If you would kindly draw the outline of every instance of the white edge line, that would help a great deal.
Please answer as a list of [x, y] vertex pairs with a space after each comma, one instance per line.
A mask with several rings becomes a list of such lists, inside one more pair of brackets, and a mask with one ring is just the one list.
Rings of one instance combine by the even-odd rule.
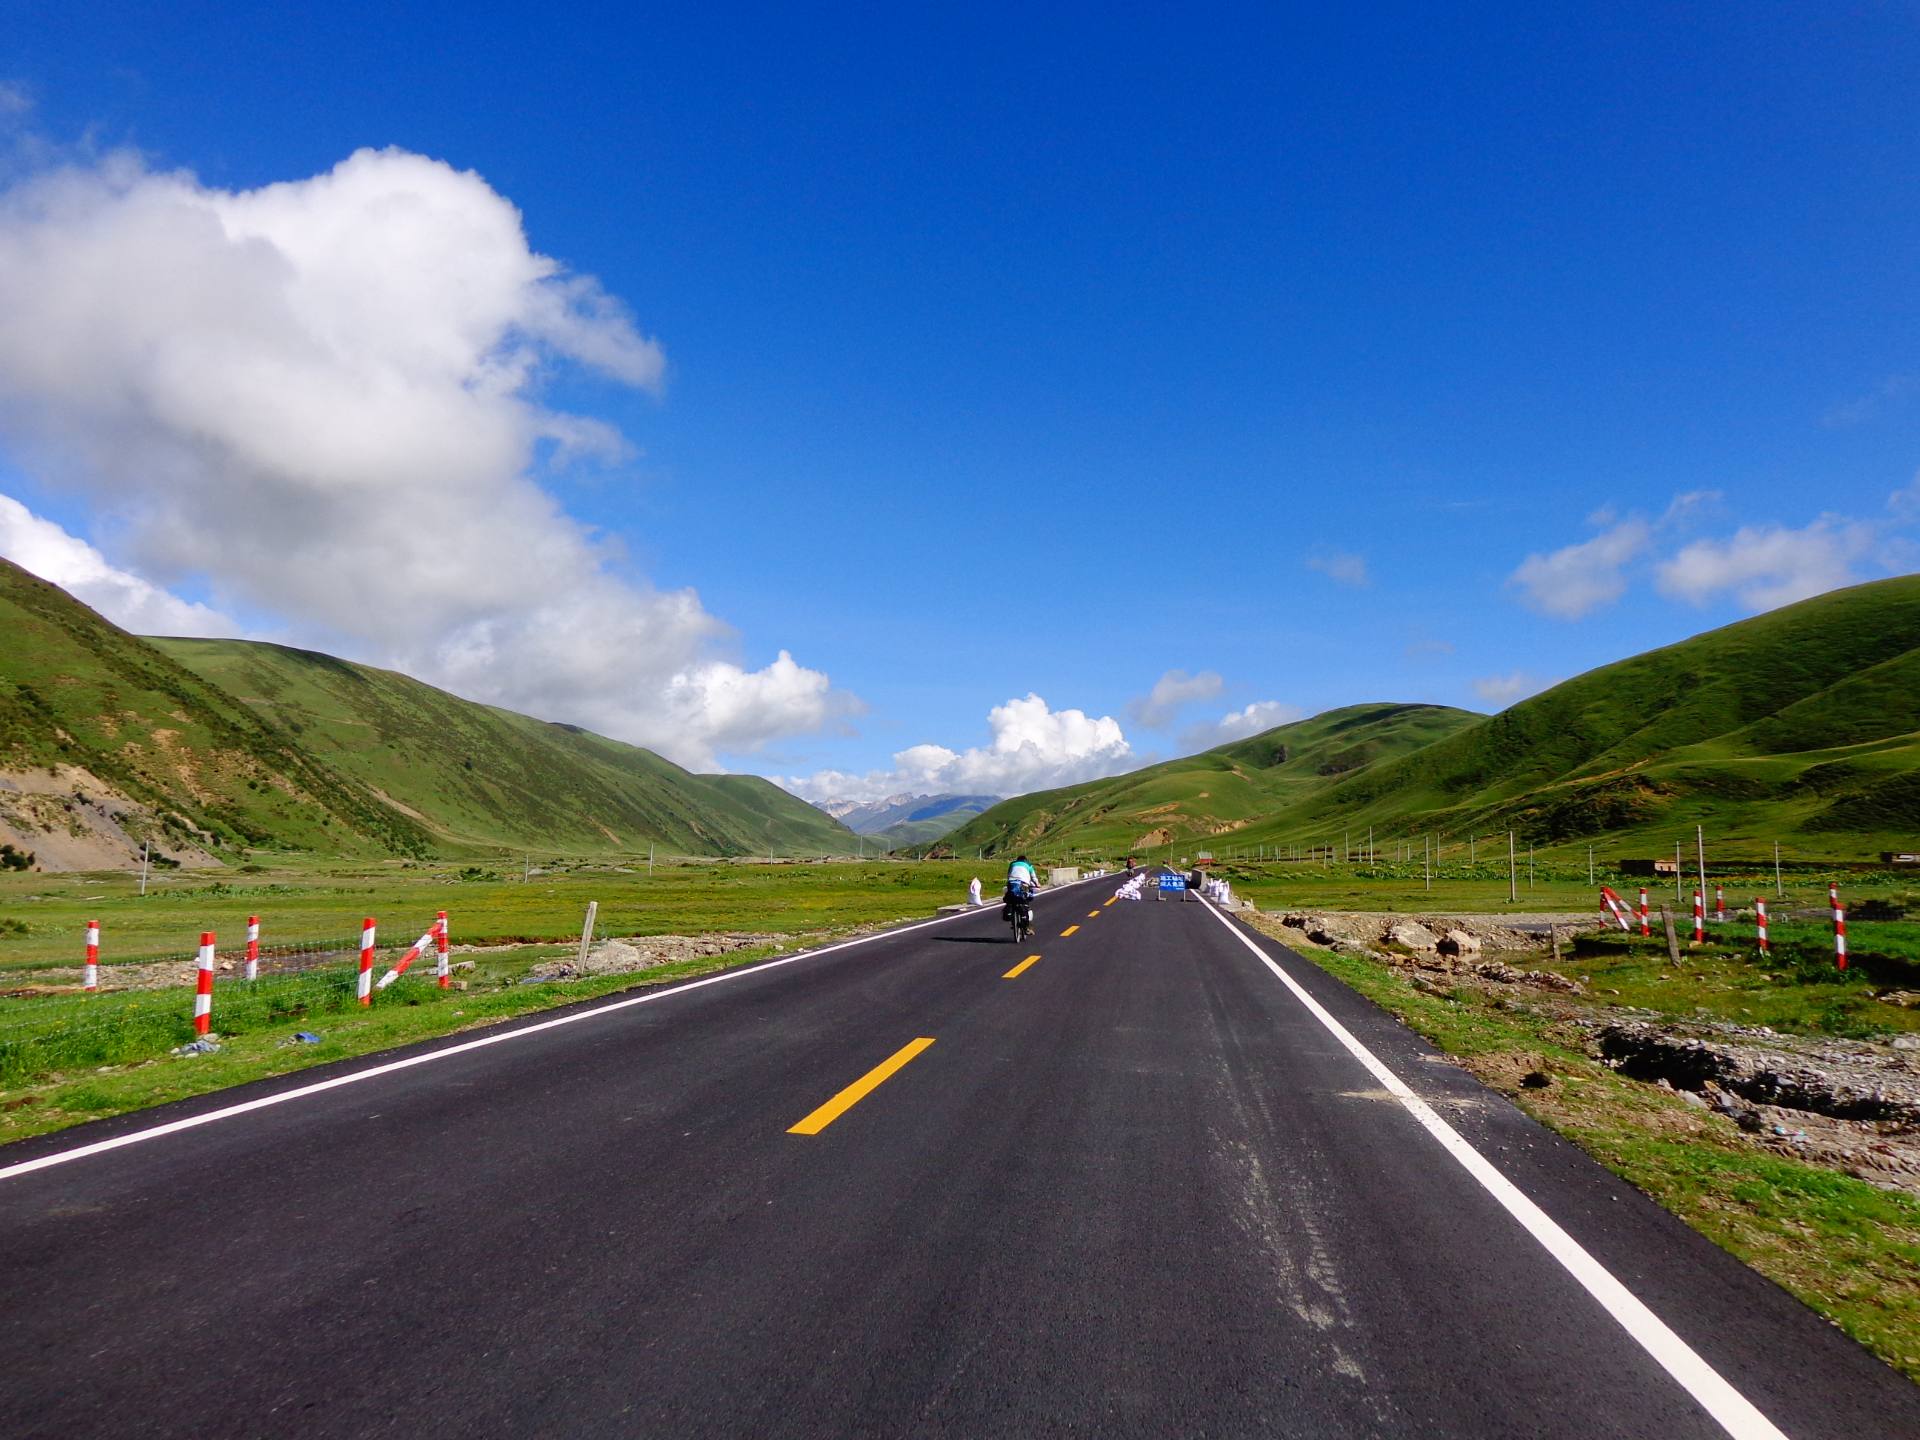
[[1734, 1440], [1787, 1440], [1786, 1436], [1547, 1214], [1485, 1158], [1222, 912], [1208, 902], [1208, 910], [1268, 968], [1324, 1027], [1392, 1093], [1415, 1119], [1612, 1317]]
[[[653, 1003], [704, 988], [990, 911], [991, 901], [975, 908], [739, 968], [667, 988], [655, 990], [507, 1030], [485, 1034], [474, 1039], [200, 1114], [1, 1167], [1, 1181], [361, 1082], [554, 1029], [610, 1015], [635, 1006]], [[1040, 893], [1059, 893], [1089, 881], [1082, 879]]]

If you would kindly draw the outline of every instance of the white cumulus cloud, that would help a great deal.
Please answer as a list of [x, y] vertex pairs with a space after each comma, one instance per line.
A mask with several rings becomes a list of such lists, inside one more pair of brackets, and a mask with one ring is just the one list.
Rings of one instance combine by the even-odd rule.
[[1221, 676], [1211, 670], [1190, 674], [1182, 669], [1169, 669], [1158, 679], [1147, 696], [1129, 701], [1128, 715], [1137, 723], [1149, 729], [1162, 730], [1172, 724], [1181, 708], [1191, 703], [1212, 698], [1220, 693], [1224, 683]]
[[787, 789], [809, 800], [874, 799], [898, 793], [972, 793], [1011, 796], [1102, 777], [1128, 769], [1134, 754], [1118, 722], [1110, 716], [1093, 717], [1078, 709], [1052, 710], [1043, 698], [1031, 693], [992, 708], [987, 718], [992, 740], [985, 746], [958, 751], [936, 744], [920, 744], [895, 753], [893, 769], [854, 774], [830, 769], [779, 780]]
[[757, 670], [737, 663], [729, 629], [690, 590], [658, 591], [621, 570], [617, 549], [568, 514], [540, 482], [542, 455], [620, 455], [622, 439], [602, 423], [541, 405], [539, 382], [558, 362], [585, 366], [629, 387], [658, 387], [664, 356], [614, 296], [530, 247], [517, 209], [477, 175], [413, 153], [361, 150], [323, 175], [236, 192], [207, 187], [185, 173], [157, 173], [125, 155], [42, 173], [0, 195], [0, 440], [42, 486], [84, 497], [100, 524], [91, 537], [121, 564], [164, 585], [203, 575], [220, 603], [272, 616], [302, 642], [404, 670], [468, 696], [603, 730], [694, 765], [835, 724], [858, 704], [786, 654]]
[[1548, 553], [1529, 555], [1513, 573], [1508, 582], [1520, 590], [1523, 602], [1531, 609], [1556, 618], [1574, 620], [1618, 599], [1626, 590], [1625, 566], [1648, 548], [1652, 531], [1645, 520], [1633, 516], [1612, 525], [1595, 538]]
[[35, 516], [17, 500], [0, 493], [0, 555], [65, 590], [120, 627], [139, 634], [234, 637], [243, 631], [234, 620], [204, 605], [179, 598], [133, 574], [112, 566], [98, 550], [51, 521]]
[[1252, 736], [1286, 723], [1303, 718], [1304, 712], [1299, 707], [1282, 702], [1267, 700], [1251, 703], [1239, 710], [1228, 712], [1215, 721], [1190, 727], [1181, 736], [1183, 744], [1192, 749], [1201, 750]]
[[1509, 674], [1478, 678], [1472, 681], [1472, 687], [1481, 700], [1497, 709], [1501, 709], [1547, 689], [1559, 682], [1554, 679], [1542, 678], [1523, 670], [1517, 670]]
[[1658, 567], [1656, 584], [1663, 594], [1699, 605], [1728, 592], [1747, 608], [1757, 613], [1860, 581], [1855, 566], [1874, 552], [1880, 539], [1872, 525], [1826, 516], [1800, 528], [1767, 525], [1743, 527], [1726, 540], [1705, 539], [1690, 543]]

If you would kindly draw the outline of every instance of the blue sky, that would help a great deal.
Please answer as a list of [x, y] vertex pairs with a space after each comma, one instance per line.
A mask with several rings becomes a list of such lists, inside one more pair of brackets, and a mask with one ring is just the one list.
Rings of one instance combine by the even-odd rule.
[[[778, 683], [716, 721], [673, 710], [627, 729], [660, 749], [675, 714], [702, 731], [676, 758], [817, 780], [811, 793], [939, 782], [1015, 790], [1176, 752], [1243, 724], [1365, 700], [1426, 700], [1490, 710], [1532, 687], [1828, 587], [1913, 568], [1920, 464], [1920, 168], [1914, 145], [1920, 16], [1914, 7], [1519, 7], [1288, 9], [913, 7], [332, 7], [323, 15], [13, 3], [1, 62], [15, 195], [61, 167], [96, 171], [129, 149], [150, 176], [185, 170], [204, 191], [241, 192], [326, 174], [362, 147], [394, 147], [476, 175], [520, 212], [528, 247], [598, 281], [665, 361], [593, 368], [589, 341], [553, 340], [526, 391], [543, 410], [615, 426], [628, 448], [524, 475], [619, 552], [593, 561], [648, 593], [691, 587], [718, 630], [646, 683], [722, 658], [701, 717], [778, 657], [825, 678], [783, 724]], [[132, 472], [89, 478], [87, 446], [39, 422], [47, 392], [9, 381], [0, 353], [0, 492], [136, 573], [244, 628], [424, 669], [442, 683], [611, 730], [649, 703], [518, 663], [461, 669], [432, 646], [463, 621], [456, 603], [411, 597], [442, 629], [401, 644], [168, 551]], [[1170, 669], [1203, 679], [1162, 688], [1185, 705], [1139, 703]], [[654, 619], [606, 641], [608, 671]]]

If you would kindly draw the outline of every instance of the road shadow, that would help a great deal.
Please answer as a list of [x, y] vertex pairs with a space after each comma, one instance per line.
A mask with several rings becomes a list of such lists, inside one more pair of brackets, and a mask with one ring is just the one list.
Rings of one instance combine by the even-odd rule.
[[936, 937], [940, 943], [979, 944], [988, 944], [1001, 945], [1015, 943], [1007, 936], [996, 936], [972, 937], [948, 936]]

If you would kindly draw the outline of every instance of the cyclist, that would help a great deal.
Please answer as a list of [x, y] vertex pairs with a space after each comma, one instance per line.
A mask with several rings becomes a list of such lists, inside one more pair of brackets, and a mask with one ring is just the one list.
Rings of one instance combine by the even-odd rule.
[[1025, 855], [1021, 854], [1008, 867], [1002, 917], [1010, 920], [1014, 904], [1030, 905], [1033, 897], [1039, 886], [1037, 871]]

